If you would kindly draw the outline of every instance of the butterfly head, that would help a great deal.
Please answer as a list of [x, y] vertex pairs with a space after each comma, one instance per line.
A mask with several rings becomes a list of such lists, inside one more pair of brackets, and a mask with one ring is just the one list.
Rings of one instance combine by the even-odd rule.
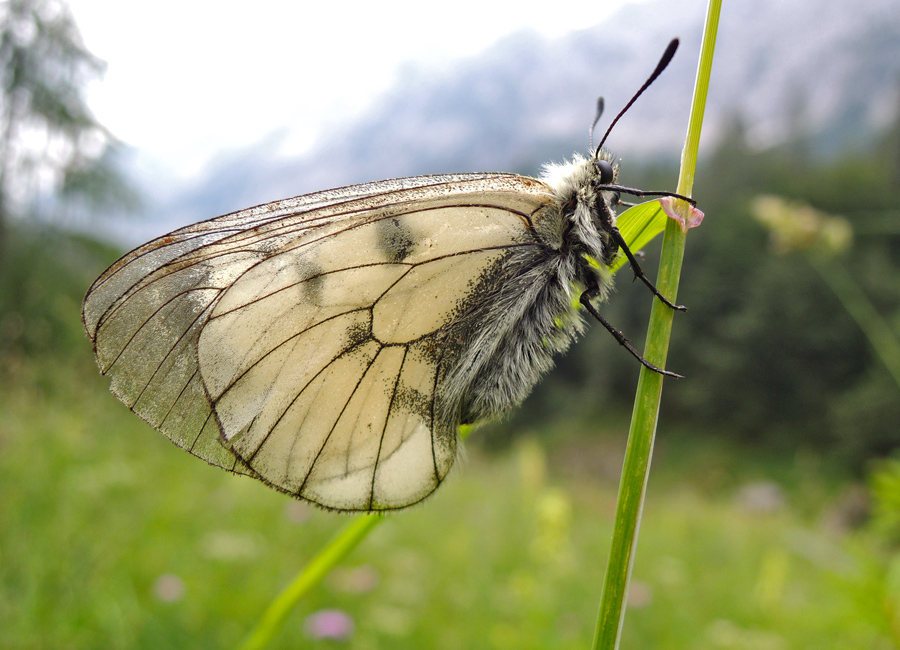
[[[614, 165], [612, 155], [602, 148], [616, 124], [641, 95], [655, 80], [667, 66], [672, 59], [678, 47], [679, 39], [672, 39], [653, 72], [630, 100], [612, 120], [596, 148], [592, 147], [594, 130], [604, 111], [604, 101], [602, 97], [598, 97], [595, 116], [589, 129], [589, 138], [592, 155], [590, 159], [592, 182], [598, 196], [602, 198], [602, 206], [598, 197], [595, 212], [601, 217], [601, 223], [595, 224], [603, 232], [608, 232], [615, 224], [615, 213], [613, 208], [620, 203], [618, 190], [612, 188], [616, 183], [618, 172], [618, 166]], [[605, 215], [609, 216], [608, 224], [602, 219]]]
[[[598, 200], [602, 200], [605, 204], [605, 210], [602, 209], [604, 206], [597, 206], [597, 212], [605, 212], [615, 217], [615, 208], [619, 203], [620, 195], [618, 191], [606, 189], [606, 186], [615, 186], [618, 175], [618, 164], [614, 164], [612, 155], [598, 147], [592, 157], [591, 161], [593, 168], [592, 172], [594, 185], [597, 192]], [[607, 225], [607, 229], [614, 221], [613, 217], [611, 224]], [[602, 224], [597, 224], [599, 228]]]
[[614, 185], [618, 172], [618, 166], [611, 154], [605, 151], [594, 151], [589, 158], [576, 154], [569, 163], [545, 165], [542, 180], [553, 189], [555, 197], [552, 208], [543, 213], [548, 218], [539, 220], [539, 229], [548, 228], [541, 238], [558, 250], [571, 252], [574, 259], [592, 260], [602, 266], [609, 266], [615, 258], [618, 251], [610, 237], [616, 218], [615, 208], [619, 198], [617, 192], [607, 188]]
[[598, 174], [598, 178], [599, 184], [604, 185], [612, 183], [615, 177], [615, 170], [612, 164], [607, 159], [594, 159], [594, 165]]
[[614, 187], [618, 176], [619, 167], [610, 153], [598, 147], [586, 163], [589, 169], [588, 177], [591, 188], [582, 194], [587, 203], [585, 207], [590, 216], [593, 228], [603, 242], [602, 255], [596, 259], [605, 266], [610, 265], [618, 254], [618, 247], [609, 236], [616, 223], [616, 207], [619, 202], [619, 192], [607, 188]]

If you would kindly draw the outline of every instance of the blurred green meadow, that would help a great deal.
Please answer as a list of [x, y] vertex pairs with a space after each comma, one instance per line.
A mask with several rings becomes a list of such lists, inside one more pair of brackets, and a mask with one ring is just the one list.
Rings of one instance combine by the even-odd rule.
[[[65, 360], [7, 369], [0, 404], [2, 419], [0, 484], [0, 648], [92, 648], [235, 647], [271, 599], [349, 519], [314, 509], [250, 481], [207, 466], [170, 445], [110, 396], [86, 352]], [[590, 644], [611, 530], [625, 423], [602, 430], [588, 424], [552, 434], [550, 441], [527, 435], [501, 454], [485, 450], [472, 439], [467, 457], [432, 499], [410, 511], [391, 516], [296, 611], [272, 647], [336, 647], [337, 640], [311, 640], [303, 621], [319, 609], [346, 611], [355, 626], [342, 648], [586, 648]], [[812, 454], [777, 457], [709, 443], [669, 445], [663, 429], [649, 491], [623, 643], [634, 648], [891, 648], [891, 612], [882, 579], [884, 550], [877, 536], [856, 524], [858, 490]]]
[[[667, 383], [622, 647], [750, 650], [900, 648], [900, 461], [888, 459], [898, 446], [898, 394], [884, 356], [850, 314], [803, 254], [774, 254], [749, 206], [762, 190], [813, 201], [824, 211], [839, 212], [846, 193], [816, 194], [847, 160], [779, 175], [782, 153], [735, 154], [726, 143], [703, 172], [706, 213], [717, 215], [689, 241], [682, 296], [692, 311], [677, 320], [670, 362], [689, 379]], [[99, 374], [80, 322], [80, 300], [93, 279], [122, 252], [83, 237], [20, 223], [7, 230], [0, 282], [0, 648], [85, 648], [238, 647], [268, 604], [350, 518], [313, 509], [254, 482], [210, 467], [171, 445], [114, 398]], [[610, 540], [618, 479], [637, 365], [601, 332], [591, 330], [510, 420], [475, 431], [466, 442], [467, 452], [436, 495], [409, 511], [390, 516], [297, 608], [271, 648], [587, 648], [591, 642]], [[827, 259], [827, 269], [844, 269], [896, 337], [900, 252], [897, 237], [870, 227], [896, 197], [892, 170], [878, 152], [857, 162], [865, 190], [853, 194], [863, 206], [852, 254]], [[613, 299], [606, 312], [633, 337], [641, 333], [648, 301]], [[728, 179], [744, 173], [756, 183]]]

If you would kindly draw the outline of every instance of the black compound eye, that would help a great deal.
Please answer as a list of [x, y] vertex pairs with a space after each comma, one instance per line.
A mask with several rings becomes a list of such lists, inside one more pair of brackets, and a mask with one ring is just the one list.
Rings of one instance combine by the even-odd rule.
[[600, 159], [595, 164], [600, 174], [599, 178], [600, 184], [608, 184], [612, 182], [614, 174], [613, 167], [609, 161]]

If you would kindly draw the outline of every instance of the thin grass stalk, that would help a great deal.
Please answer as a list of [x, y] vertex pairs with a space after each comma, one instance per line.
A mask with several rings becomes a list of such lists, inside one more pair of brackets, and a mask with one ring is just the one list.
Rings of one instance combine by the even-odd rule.
[[860, 327], [869, 341], [874, 351], [891, 375], [898, 387], [900, 387], [900, 341], [889, 324], [879, 313], [858, 284], [854, 281], [841, 262], [833, 258], [826, 258], [812, 252], [808, 257], [813, 265], [839, 299], [847, 311]]
[[386, 517], [381, 514], [376, 513], [358, 516], [346, 525], [337, 536], [320, 551], [304, 568], [292, 582], [267, 608], [256, 627], [240, 646], [240, 650], [259, 650], [267, 645], [282, 628], [287, 617], [298, 601], [314, 587], [357, 546], [360, 541], [365, 538], [372, 529]]
[[[663, 376], [642, 367], [637, 388], [618, 497], [613, 536], [598, 616], [597, 626], [593, 646], [594, 650], [616, 650], [619, 646], [624, 620], [626, 602], [644, 502], [659, 412]], [[688, 130], [681, 162], [677, 193], [687, 196], [691, 195], [717, 31], [721, 0], [710, 0], [708, 7]], [[672, 302], [676, 300], [686, 236], [677, 221], [669, 220], [666, 226], [656, 287]], [[665, 367], [674, 313], [659, 300], [654, 299], [644, 352], [645, 359], [660, 367]], [[679, 209], [687, 210], [688, 205], [682, 201]]]
[[[357, 516], [344, 527], [297, 575], [266, 609], [255, 629], [246, 638], [238, 650], [259, 650], [267, 645], [282, 628], [290, 612], [305, 595], [321, 582], [324, 577], [346, 557], [387, 515], [383, 513], [371, 513]], [[459, 425], [458, 432], [460, 438], [465, 439], [473, 428], [468, 425]]]

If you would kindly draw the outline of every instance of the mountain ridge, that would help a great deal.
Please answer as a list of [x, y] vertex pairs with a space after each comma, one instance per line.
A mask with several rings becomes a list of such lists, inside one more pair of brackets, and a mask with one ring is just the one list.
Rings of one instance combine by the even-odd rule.
[[[204, 179], [153, 208], [166, 216], [152, 228], [176, 226], [278, 198], [375, 179], [431, 173], [500, 170], [536, 174], [543, 162], [562, 159], [587, 148], [587, 129], [598, 93], [604, 95], [608, 112], [597, 128], [600, 133], [648, 76], [669, 40], [679, 35], [682, 44], [671, 65], [617, 125], [606, 145], [628, 165], [658, 158], [677, 162], [686, 126], [706, 7], [688, 0], [655, 0], [626, 6], [601, 23], [552, 40], [527, 31], [509, 35], [477, 57], [448, 63], [440, 67], [408, 67], [399, 83], [358, 120], [336, 133], [325, 134], [310, 155], [290, 159], [278, 154], [279, 136], [243, 152], [229, 152], [210, 167]], [[763, 149], [800, 135], [816, 143], [817, 151], [827, 154], [863, 145], [895, 118], [900, 92], [900, 9], [895, 0], [858, 0], [850, 9], [844, 0], [821, 0], [813, 6], [762, 0], [753, 4], [728, 4], [723, 8], [700, 152], [711, 150], [727, 125], [739, 118], [751, 146]]]

